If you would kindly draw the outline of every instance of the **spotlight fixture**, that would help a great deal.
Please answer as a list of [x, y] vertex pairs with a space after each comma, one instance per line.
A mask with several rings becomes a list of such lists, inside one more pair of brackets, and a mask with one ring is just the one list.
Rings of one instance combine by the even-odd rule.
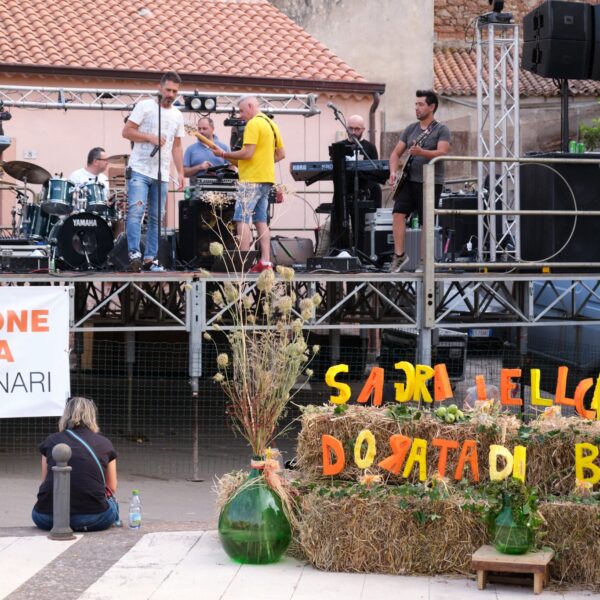
[[217, 98], [214, 96], [203, 96], [195, 92], [192, 96], [185, 96], [184, 102], [187, 109], [194, 112], [203, 112], [205, 113], [212, 112], [216, 109], [217, 103]]
[[513, 22], [513, 15], [510, 13], [502, 12], [504, 7], [504, 0], [488, 0], [488, 3], [492, 10], [492, 11], [480, 16], [479, 21], [480, 23], [499, 24], [509, 24]]

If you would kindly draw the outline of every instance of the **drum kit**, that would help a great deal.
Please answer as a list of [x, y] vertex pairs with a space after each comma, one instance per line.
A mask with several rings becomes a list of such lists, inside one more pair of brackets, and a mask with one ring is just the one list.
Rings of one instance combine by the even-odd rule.
[[[0, 162], [1, 169], [15, 179], [23, 183], [22, 187], [11, 186], [5, 182], [0, 182], [16, 194], [16, 203], [12, 211], [12, 239], [27, 240], [32, 244], [50, 244], [51, 255], [62, 268], [73, 270], [96, 270], [104, 267], [114, 244], [113, 230], [121, 229], [125, 216], [122, 211], [126, 204], [123, 200], [123, 194], [114, 194], [109, 198], [105, 186], [97, 181], [90, 181], [84, 184], [77, 184], [60, 176], [53, 176], [45, 169], [37, 165], [21, 161]], [[109, 156], [109, 162], [125, 165], [128, 155]], [[41, 191], [37, 194], [29, 188], [30, 183], [41, 185]]]

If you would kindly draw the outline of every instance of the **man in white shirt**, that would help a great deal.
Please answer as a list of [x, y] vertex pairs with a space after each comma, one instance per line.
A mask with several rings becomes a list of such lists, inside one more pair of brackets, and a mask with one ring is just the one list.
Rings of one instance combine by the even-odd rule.
[[103, 148], [99, 147], [95, 147], [90, 150], [87, 157], [87, 162], [86, 166], [73, 172], [68, 178], [72, 182], [78, 187], [82, 188], [89, 183], [96, 183], [100, 185], [102, 192], [101, 194], [102, 198], [93, 198], [92, 200], [108, 202], [109, 194], [109, 179], [104, 173], [108, 166], [108, 159], [107, 154]]
[[[128, 119], [122, 133], [123, 137], [135, 143], [128, 164], [128, 210], [126, 231], [128, 243], [130, 271], [165, 271], [156, 259], [158, 252], [158, 223], [163, 214], [167, 193], [172, 157], [178, 176], [177, 182], [179, 191], [184, 188], [184, 181], [182, 141], [185, 134], [183, 117], [180, 110], [172, 105], [178, 94], [181, 78], [175, 72], [167, 72], [162, 76], [159, 86], [159, 97], [142, 101], [137, 104]], [[141, 226], [146, 207], [148, 211], [148, 220], [145, 249], [143, 259], [140, 250]], [[160, 138], [158, 134], [159, 106], [161, 127]], [[161, 182], [158, 181], [159, 163], [159, 153], [161, 158], [160, 168]], [[160, 196], [160, 214], [157, 208]]]

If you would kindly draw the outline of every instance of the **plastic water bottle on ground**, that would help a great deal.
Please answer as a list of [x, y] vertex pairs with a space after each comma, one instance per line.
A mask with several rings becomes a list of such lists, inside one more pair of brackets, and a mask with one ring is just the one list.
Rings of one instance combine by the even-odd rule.
[[129, 506], [129, 528], [134, 529], [139, 529], [141, 525], [142, 520], [141, 509], [141, 502], [139, 494], [139, 490], [133, 490], [132, 495]]

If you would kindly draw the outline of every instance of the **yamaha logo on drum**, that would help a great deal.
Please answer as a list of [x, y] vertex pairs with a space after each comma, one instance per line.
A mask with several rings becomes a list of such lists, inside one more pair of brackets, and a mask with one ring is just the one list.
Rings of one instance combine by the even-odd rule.
[[73, 221], [73, 225], [76, 227], [97, 227], [97, 221], [93, 219], [78, 218], [80, 219], [75, 218]]

